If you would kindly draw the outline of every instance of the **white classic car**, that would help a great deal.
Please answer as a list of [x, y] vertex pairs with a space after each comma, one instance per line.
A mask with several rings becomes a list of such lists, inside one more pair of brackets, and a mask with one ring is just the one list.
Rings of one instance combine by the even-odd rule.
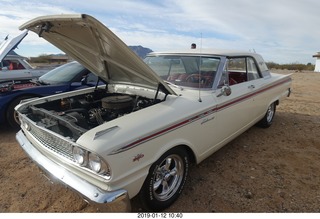
[[150, 53], [144, 62], [107, 28], [93, 17], [82, 14], [80, 15], [67, 15], [47, 16], [36, 18], [19, 27], [33, 31], [71, 56], [100, 77], [107, 85], [30, 100], [17, 106], [21, 127], [16, 136], [17, 141], [33, 161], [52, 176], [81, 194], [84, 199], [102, 209], [106, 209], [114, 203], [130, 209], [130, 199], [139, 195], [145, 208], [154, 211], [160, 211], [171, 205], [179, 196], [187, 179], [190, 163], [199, 163], [252, 126], [258, 124], [263, 127], [269, 127], [273, 120], [277, 105], [290, 94], [291, 76], [270, 73], [261, 56], [255, 53], [192, 49], [185, 51]]
[[11, 39], [7, 38], [0, 44], [0, 82], [4, 81], [8, 81], [26, 79], [30, 79], [37, 78], [41, 76], [53, 68], [35, 68], [29, 64], [25, 57], [16, 54], [13, 51], [25, 37], [29, 32], [25, 31], [18, 36]]

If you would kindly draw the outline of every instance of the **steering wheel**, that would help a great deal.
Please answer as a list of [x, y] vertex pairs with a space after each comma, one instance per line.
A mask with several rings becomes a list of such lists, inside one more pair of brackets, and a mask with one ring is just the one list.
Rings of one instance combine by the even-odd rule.
[[207, 80], [206, 78], [202, 76], [200, 78], [199, 74], [192, 74], [190, 75], [186, 78], [186, 82], [193, 83], [199, 83], [199, 78], [201, 83], [201, 84], [205, 84]]

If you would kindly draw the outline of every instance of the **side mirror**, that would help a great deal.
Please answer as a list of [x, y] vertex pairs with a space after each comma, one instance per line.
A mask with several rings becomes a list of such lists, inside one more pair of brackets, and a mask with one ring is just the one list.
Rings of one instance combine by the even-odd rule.
[[223, 96], [227, 96], [231, 95], [232, 91], [230, 87], [227, 85], [226, 85], [222, 87], [220, 91], [220, 92], [221, 93], [216, 96], [219, 97], [223, 95]]
[[84, 76], [83, 77], [81, 80], [81, 85], [87, 85], [87, 76], [88, 75]]

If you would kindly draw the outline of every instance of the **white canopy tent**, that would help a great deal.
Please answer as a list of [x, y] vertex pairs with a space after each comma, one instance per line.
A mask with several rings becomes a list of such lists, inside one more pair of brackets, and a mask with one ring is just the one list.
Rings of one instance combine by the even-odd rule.
[[316, 54], [312, 56], [316, 58], [315, 69], [314, 71], [316, 72], [320, 72], [320, 52], [319, 52]]

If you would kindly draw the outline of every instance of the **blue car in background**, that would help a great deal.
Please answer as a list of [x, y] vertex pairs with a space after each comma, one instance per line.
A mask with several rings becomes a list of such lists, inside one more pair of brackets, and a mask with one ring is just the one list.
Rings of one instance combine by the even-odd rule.
[[41, 97], [69, 91], [91, 87], [97, 85], [98, 77], [92, 73], [87, 69], [77, 62], [70, 62], [54, 69], [45, 74], [35, 81], [31, 81], [1, 82], [0, 87], [0, 125], [7, 123], [12, 127], [19, 127], [19, 121], [17, 115], [14, 110], [15, 106], [19, 104], [21, 100], [37, 97]]

